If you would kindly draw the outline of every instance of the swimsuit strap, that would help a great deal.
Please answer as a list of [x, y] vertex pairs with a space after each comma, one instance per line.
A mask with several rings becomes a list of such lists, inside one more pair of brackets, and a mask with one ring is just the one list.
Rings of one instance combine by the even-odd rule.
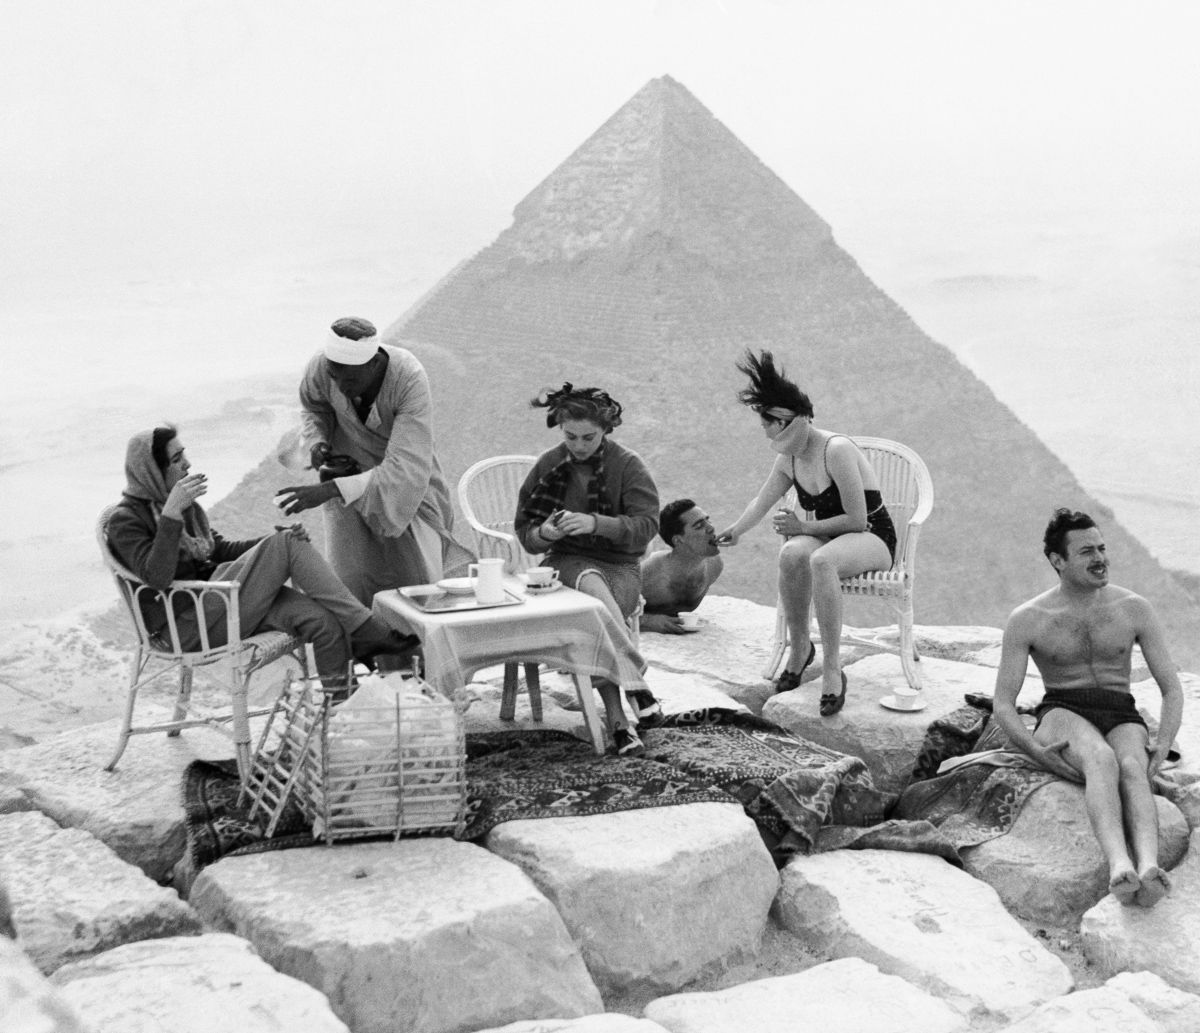
[[845, 437], [849, 440], [851, 440], [848, 435], [842, 434], [832, 434], [826, 441], [823, 456], [823, 462], [825, 470], [832, 483], [833, 479], [828, 467], [827, 456], [829, 443], [836, 438], [841, 437]]

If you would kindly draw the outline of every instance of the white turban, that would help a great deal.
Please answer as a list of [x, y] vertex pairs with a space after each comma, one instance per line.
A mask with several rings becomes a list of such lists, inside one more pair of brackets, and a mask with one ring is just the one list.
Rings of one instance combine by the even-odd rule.
[[377, 333], [355, 340], [341, 336], [330, 329], [324, 348], [324, 356], [331, 361], [345, 365], [363, 365], [370, 361], [377, 352], [380, 341]]

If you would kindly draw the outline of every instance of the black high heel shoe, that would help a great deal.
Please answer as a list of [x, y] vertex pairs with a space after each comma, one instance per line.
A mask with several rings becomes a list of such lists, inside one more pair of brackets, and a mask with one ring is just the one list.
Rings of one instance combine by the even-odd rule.
[[839, 694], [822, 694], [820, 698], [819, 712], [821, 716], [826, 717], [833, 716], [843, 708], [847, 690], [847, 681], [845, 672], [841, 672], [841, 690]]
[[775, 682], [773, 691], [777, 694], [793, 690], [800, 685], [803, 674], [814, 661], [815, 657], [815, 644], [810, 641], [810, 652], [807, 659], [799, 672], [784, 671]]

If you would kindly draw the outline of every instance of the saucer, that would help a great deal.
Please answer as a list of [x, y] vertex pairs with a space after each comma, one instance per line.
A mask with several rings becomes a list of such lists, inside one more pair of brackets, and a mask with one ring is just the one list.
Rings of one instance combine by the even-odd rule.
[[703, 629], [704, 625], [704, 621], [702, 619], [699, 623], [691, 627], [680, 625], [680, 631], [685, 634], [689, 634], [696, 633]]
[[880, 699], [880, 705], [890, 710], [901, 712], [917, 712], [926, 708], [927, 702], [921, 693], [914, 701], [912, 706], [899, 705], [896, 695], [889, 695]]
[[527, 585], [526, 590], [529, 594], [536, 595], [542, 595], [551, 593], [558, 590], [563, 587], [562, 581], [556, 581], [551, 584], [546, 586], [541, 586]]
[[452, 595], [464, 595], [472, 593], [475, 587], [475, 579], [467, 577], [441, 579], [436, 583], [436, 587]]

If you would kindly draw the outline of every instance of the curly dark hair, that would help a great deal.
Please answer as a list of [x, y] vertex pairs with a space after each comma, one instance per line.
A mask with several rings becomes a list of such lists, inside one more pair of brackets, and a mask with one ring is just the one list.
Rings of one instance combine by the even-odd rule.
[[606, 432], [610, 431], [621, 424], [622, 405], [600, 388], [576, 388], [569, 382], [565, 382], [560, 390], [554, 391], [547, 389], [530, 401], [531, 407], [547, 409], [546, 426], [552, 428], [567, 420], [586, 420], [594, 423]]
[[1046, 528], [1043, 539], [1043, 551], [1048, 560], [1052, 552], [1066, 558], [1067, 552], [1067, 534], [1073, 530], [1085, 530], [1097, 526], [1092, 518], [1085, 513], [1063, 507], [1055, 510], [1051, 519]]
[[769, 409], [784, 409], [798, 416], [811, 418], [814, 414], [813, 406], [808, 396], [792, 381], [786, 377], [782, 366], [776, 367], [772, 351], [761, 351], [757, 357], [748, 349], [742, 360], [736, 364], [736, 368], [750, 379], [750, 385], [737, 393], [738, 401], [756, 411], [760, 416], [769, 415]]

